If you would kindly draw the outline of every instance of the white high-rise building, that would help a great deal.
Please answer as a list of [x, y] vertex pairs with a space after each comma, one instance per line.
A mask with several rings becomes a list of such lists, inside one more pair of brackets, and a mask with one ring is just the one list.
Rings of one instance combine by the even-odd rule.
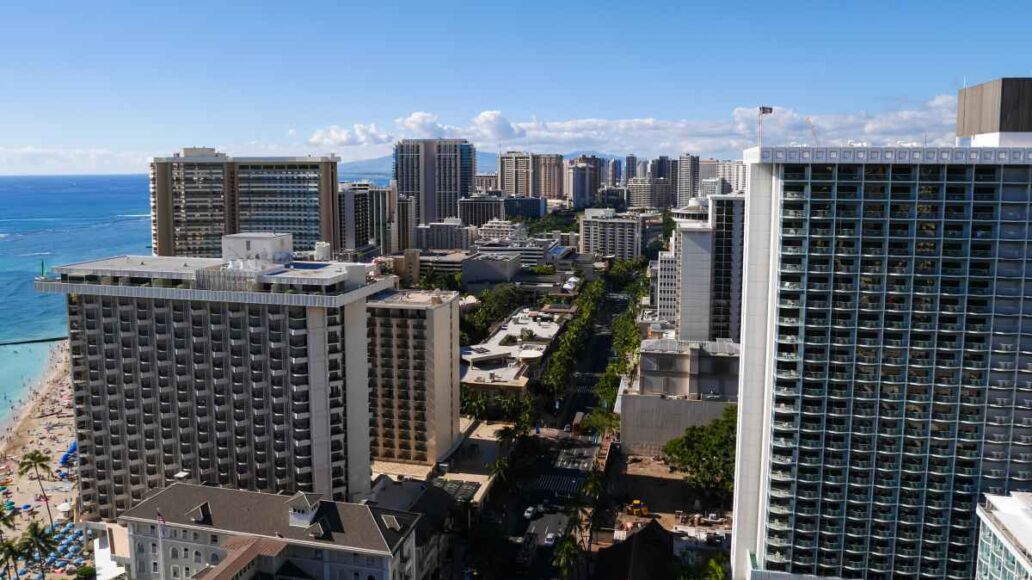
[[730, 192], [740, 192], [745, 191], [747, 179], [747, 166], [741, 161], [719, 161], [716, 166], [716, 171], [714, 177], [723, 179], [730, 185]]
[[84, 517], [110, 520], [174, 479], [271, 492], [312, 492], [343, 499], [367, 493], [370, 485], [366, 298], [393, 285], [390, 278], [369, 282], [369, 265], [331, 262], [290, 263], [290, 235], [240, 234], [223, 238], [223, 254], [234, 259], [136, 256], [120, 256], [52, 268], [57, 277], [36, 279], [37, 291], [66, 294], [82, 512]]
[[617, 215], [614, 209], [605, 208], [601, 209], [586, 209], [580, 221], [580, 253], [602, 256], [612, 256], [618, 259], [633, 260], [641, 257], [642, 225], [639, 217], [627, 215]]
[[691, 199], [700, 195], [700, 179], [699, 175], [700, 169], [698, 156], [686, 153], [680, 156], [678, 163], [678, 168], [679, 176], [676, 194], [676, 203], [677, 207], [683, 207], [687, 205]]
[[980, 494], [1032, 489], [1032, 346], [1024, 297], [1032, 280], [1030, 215], [1032, 148], [797, 148], [767, 147], [744, 152], [750, 175], [746, 218], [742, 347], [733, 562], [735, 577], [778, 577], [783, 573], [852, 577], [970, 578], [974, 574], [978, 527], [976, 509]]

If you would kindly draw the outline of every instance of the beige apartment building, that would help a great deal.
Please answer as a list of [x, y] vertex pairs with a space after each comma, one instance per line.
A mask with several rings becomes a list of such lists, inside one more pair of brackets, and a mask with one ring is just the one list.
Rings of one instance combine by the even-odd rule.
[[170, 157], [154, 157], [150, 166], [150, 185], [152, 224], [152, 248], [155, 256], [219, 257], [222, 236], [242, 232], [291, 233], [297, 250], [312, 250], [317, 241], [328, 241], [336, 251], [342, 245], [341, 218], [337, 195], [337, 156], [281, 157], [231, 157], [212, 148], [185, 148]]
[[459, 366], [459, 293], [447, 291], [406, 291], [386, 290], [371, 296], [368, 301], [370, 444], [374, 460], [432, 464], [445, 458], [459, 438], [460, 379]]

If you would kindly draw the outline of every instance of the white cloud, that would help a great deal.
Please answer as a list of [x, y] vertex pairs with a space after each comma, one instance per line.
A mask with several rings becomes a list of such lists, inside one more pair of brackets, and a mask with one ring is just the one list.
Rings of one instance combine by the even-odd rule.
[[[756, 107], [735, 107], [724, 120], [674, 120], [651, 118], [612, 119], [590, 118], [544, 121], [533, 117], [526, 121], [510, 121], [501, 111], [488, 109], [474, 116], [465, 126], [445, 124], [435, 113], [417, 112], [395, 119], [396, 131], [388, 132], [373, 123], [345, 126], [331, 125], [312, 132], [305, 145], [286, 140], [282, 142], [245, 141], [224, 144], [218, 148], [234, 155], [262, 154], [283, 155], [330, 152], [337, 146], [344, 160], [365, 159], [389, 154], [393, 142], [400, 138], [456, 137], [467, 138], [486, 150], [521, 149], [544, 152], [566, 152], [583, 149], [619, 154], [634, 153], [640, 156], [675, 155], [686, 151], [703, 155], [739, 158], [743, 149], [756, 145]], [[774, 114], [764, 117], [764, 143], [769, 145], [814, 144], [809, 123], [812, 122], [820, 145], [845, 145], [851, 142], [865, 142], [872, 145], [923, 144], [943, 146], [952, 145], [956, 97], [940, 94], [928, 100], [881, 111], [808, 116], [797, 109], [775, 106]], [[53, 148], [0, 146], [0, 174], [57, 173], [145, 173], [150, 156], [170, 154], [165, 145], [148, 152], [120, 151], [108, 148]]]
[[501, 111], [495, 110], [485, 110], [472, 119], [472, 132], [476, 134], [475, 139], [498, 142], [507, 141], [523, 137], [526, 133], [524, 128], [515, 125], [502, 115]]
[[413, 112], [407, 116], [395, 119], [395, 123], [404, 133], [406, 137], [417, 138], [438, 138], [447, 136], [451, 128], [441, 124], [436, 115], [424, 112]]
[[351, 129], [343, 128], [336, 125], [332, 125], [325, 129], [315, 130], [307, 142], [312, 145], [326, 147], [335, 146], [361, 146], [382, 144], [391, 142], [395, 139], [391, 134], [380, 131], [374, 123], [368, 124], [354, 124]]

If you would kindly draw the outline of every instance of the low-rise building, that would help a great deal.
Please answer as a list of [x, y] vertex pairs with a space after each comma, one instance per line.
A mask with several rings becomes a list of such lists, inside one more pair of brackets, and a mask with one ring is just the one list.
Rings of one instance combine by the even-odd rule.
[[976, 580], [1026, 580], [1032, 577], [1032, 493], [1024, 492], [1012, 492], [1009, 496], [990, 494], [985, 494], [983, 504], [977, 507], [977, 515], [980, 521], [976, 575]]
[[373, 580], [416, 580], [421, 577], [416, 556], [416, 529], [420, 516], [416, 513], [360, 504], [330, 501], [320, 494], [300, 493], [290, 496], [216, 487], [176, 483], [155, 494], [120, 516], [117, 521], [128, 530], [127, 553], [115, 553], [115, 560], [126, 567], [129, 579], [171, 579], [238, 580], [256, 578], [321, 578]]
[[521, 257], [517, 254], [507, 254], [481, 253], [467, 260], [462, 263], [462, 278], [463, 284], [493, 283], [510, 282], [519, 274], [521, 267]]
[[492, 220], [503, 220], [506, 216], [504, 204], [502, 197], [482, 194], [458, 200], [458, 213], [460, 221], [465, 225], [479, 227]]
[[445, 274], [450, 274], [461, 273], [463, 265], [466, 261], [476, 255], [476, 252], [466, 251], [460, 251], [446, 252], [439, 251], [435, 252], [420, 252], [418, 256], [419, 270], [420, 276], [430, 273]]
[[505, 197], [504, 202], [505, 217], [510, 218], [517, 217], [530, 218], [539, 218], [544, 216], [547, 212], [547, 201], [545, 197]]
[[416, 556], [419, 563], [419, 580], [429, 580], [441, 578], [442, 569], [446, 564], [450, 542], [450, 533], [455, 527], [453, 511], [456, 505], [456, 499], [442, 487], [428, 481], [408, 478], [393, 478], [387, 475], [380, 475], [374, 482], [368, 504], [382, 508], [416, 513], [420, 516], [415, 528], [416, 540]]
[[694, 342], [669, 339], [642, 340], [637, 371], [622, 387], [615, 409], [621, 418], [621, 444], [625, 453], [639, 455], [658, 455], [668, 441], [682, 435], [687, 426], [707, 423], [720, 416], [725, 407], [737, 401], [739, 345], [728, 341], [706, 342]]
[[499, 219], [493, 219], [486, 222], [478, 228], [478, 235], [479, 239], [492, 240], [505, 239], [514, 240], [527, 238], [527, 227], [523, 224], [511, 221]]
[[522, 391], [541, 368], [544, 360], [554, 340], [570, 317], [566, 315], [549, 313], [529, 308], [520, 308], [483, 343], [461, 348], [462, 370], [462, 384], [492, 393], [502, 393]]
[[469, 249], [474, 240], [478, 237], [477, 227], [464, 225], [458, 218], [446, 218], [442, 221], [419, 225], [415, 228], [416, 238], [416, 246], [423, 251], [435, 250], [464, 250]]

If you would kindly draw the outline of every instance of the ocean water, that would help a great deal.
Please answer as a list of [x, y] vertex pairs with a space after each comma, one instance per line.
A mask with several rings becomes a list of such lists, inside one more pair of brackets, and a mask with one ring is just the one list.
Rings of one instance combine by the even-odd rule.
[[[63, 336], [67, 333], [63, 296], [38, 294], [32, 289], [33, 278], [40, 274], [42, 268], [120, 254], [150, 254], [150, 233], [148, 179], [146, 175], [120, 176], [38, 176], [0, 177], [0, 342]], [[37, 378], [43, 369], [50, 343], [30, 345], [0, 346], [0, 397], [17, 400], [26, 386]], [[8, 405], [0, 404], [0, 421], [9, 413]]]
[[[33, 288], [33, 278], [49, 267], [115, 255], [151, 253], [148, 177], [142, 174], [111, 176], [0, 176], [0, 342], [63, 336], [67, 334], [64, 296], [37, 294]], [[8, 401], [17, 401], [25, 390], [42, 372], [51, 343], [0, 347], [0, 422], [10, 413]], [[379, 174], [349, 174], [340, 176], [344, 180], [368, 179], [383, 186], [388, 180]]]

